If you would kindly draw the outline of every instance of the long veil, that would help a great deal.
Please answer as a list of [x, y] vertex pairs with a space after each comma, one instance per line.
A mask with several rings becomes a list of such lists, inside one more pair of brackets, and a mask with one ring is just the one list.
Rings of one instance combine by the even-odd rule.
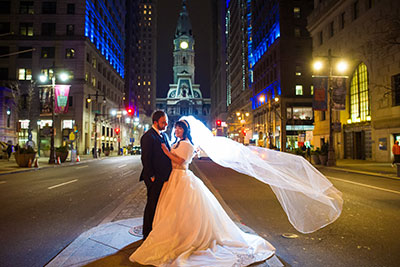
[[230, 168], [236, 171], [253, 177], [264, 183], [269, 184], [287, 215], [290, 222], [299, 232], [306, 233], [311, 233], [335, 221], [340, 215], [342, 210], [343, 202], [340, 191], [335, 188], [330, 181], [306, 160], [300, 156], [259, 147], [249, 146], [245, 146], [228, 138], [214, 136], [211, 132], [203, 123], [192, 116], [186, 116], [181, 118], [185, 120], [189, 123], [194, 144], [204, 150], [211, 159], [216, 163], [222, 166]]

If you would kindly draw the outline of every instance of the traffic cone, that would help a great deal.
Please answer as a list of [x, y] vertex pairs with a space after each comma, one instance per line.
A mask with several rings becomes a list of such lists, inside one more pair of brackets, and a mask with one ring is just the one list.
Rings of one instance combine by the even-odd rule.
[[30, 169], [32, 166], [32, 161], [29, 157], [28, 166]]
[[36, 157], [34, 165], [35, 168], [39, 168], [38, 160]]
[[60, 157], [57, 157], [57, 164], [60, 165], [61, 165], [61, 162]]
[[77, 155], [76, 162], [80, 162], [80, 158], [79, 155]]

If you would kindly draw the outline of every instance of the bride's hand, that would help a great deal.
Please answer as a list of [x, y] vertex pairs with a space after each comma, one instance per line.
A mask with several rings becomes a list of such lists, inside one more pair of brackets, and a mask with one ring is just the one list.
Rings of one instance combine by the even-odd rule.
[[163, 142], [161, 145], [161, 147], [162, 149], [165, 154], [168, 154], [169, 152], [168, 148], [167, 147]]

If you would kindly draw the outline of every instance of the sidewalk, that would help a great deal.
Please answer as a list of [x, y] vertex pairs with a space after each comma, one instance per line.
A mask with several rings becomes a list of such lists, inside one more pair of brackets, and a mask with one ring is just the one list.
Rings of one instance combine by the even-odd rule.
[[341, 159], [336, 161], [336, 167], [329, 167], [318, 165], [315, 167], [322, 169], [327, 169], [344, 171], [349, 172], [369, 175], [383, 178], [400, 179], [400, 177], [397, 177], [397, 168], [391, 166], [391, 163], [386, 163], [370, 161], [363, 160]]
[[[103, 221], [100, 225], [82, 234], [76, 239], [50, 262], [45, 267], [88, 266], [144, 266], [137, 263], [131, 263], [128, 258], [142, 243], [142, 238], [133, 232], [142, 225], [143, 219], [143, 213], [146, 202], [146, 195], [147, 191], [144, 183], [141, 183], [130, 196], [106, 218]], [[253, 267], [279, 267], [284, 266], [276, 255], [264, 262], [257, 263], [250, 265]], [[252, 229], [242, 224], [237, 219], [236, 223], [244, 232], [256, 234]], [[219, 194], [212, 188], [210, 188], [213, 193], [226, 210], [227, 205]], [[209, 187], [211, 185], [200, 171], [200, 175], [204, 183]]]

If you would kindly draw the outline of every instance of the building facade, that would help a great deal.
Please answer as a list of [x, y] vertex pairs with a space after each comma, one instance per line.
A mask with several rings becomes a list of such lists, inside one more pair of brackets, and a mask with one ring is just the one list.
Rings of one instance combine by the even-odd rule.
[[226, 5], [226, 1], [219, 0], [212, 2], [212, 26], [213, 24], [212, 33], [211, 60], [211, 86], [210, 90], [211, 96], [211, 111], [210, 122], [212, 126], [217, 120], [226, 121], [228, 116], [226, 81], [226, 68], [227, 64], [226, 53], [225, 15]]
[[[137, 87], [136, 92], [137, 102], [139, 110], [139, 114], [144, 114], [149, 117], [150, 117], [156, 106], [156, 90], [157, 86], [156, 82], [157, 46], [157, 0], [139, 0], [138, 32], [137, 49], [137, 68], [136, 75], [137, 73], [136, 81]], [[130, 25], [126, 27], [131, 27]]]
[[306, 28], [307, 18], [313, 7], [313, 3], [309, 1], [285, 1], [250, 0], [246, 1], [227, 1], [226, 22], [227, 46], [227, 99], [231, 130], [231, 137], [241, 142], [272, 148], [278, 148], [282, 150], [298, 148], [308, 143], [313, 124], [311, 73], [308, 66], [311, 60], [311, 38]]
[[[119, 118], [110, 115], [112, 109], [122, 109], [124, 93], [124, 54], [125, 44], [124, 35], [125, 1], [117, 1], [87, 0], [85, 1], [1, 1], [0, 28], [2, 52], [7, 52], [11, 56], [0, 58], [0, 64], [2, 84], [10, 88], [19, 94], [19, 122], [21, 130], [19, 134], [19, 142], [22, 146], [28, 141], [33, 142], [37, 150], [45, 155], [50, 145], [50, 128], [54, 122], [55, 134], [55, 146], [71, 144], [70, 133], [75, 132], [74, 145], [80, 153], [89, 153], [95, 142], [99, 148], [108, 146], [116, 148], [120, 144], [127, 145], [130, 132], [124, 122]], [[59, 78], [61, 73], [66, 73], [70, 90], [67, 103], [67, 112], [56, 114], [55, 121], [52, 121], [50, 96], [54, 86], [48, 82], [54, 79], [56, 86], [62, 83]], [[38, 79], [41, 74], [47, 77], [47, 82], [43, 83]], [[122, 129], [117, 137], [115, 128]], [[97, 131], [98, 140], [95, 140], [95, 131]]]
[[[335, 73], [335, 65], [338, 59], [343, 59], [347, 61], [349, 66], [347, 73], [344, 110], [334, 110], [332, 114], [332, 121], [341, 126], [334, 133], [334, 146], [337, 158], [345, 158], [371, 160], [386, 162], [391, 161], [393, 157], [391, 147], [395, 140], [400, 140], [400, 88], [399, 84], [400, 70], [399, 62], [400, 52], [400, 47], [398, 38], [400, 30], [398, 22], [400, 6], [399, 1], [379, 0], [367, 0], [349, 1], [315, 1], [315, 8], [308, 19], [308, 28], [313, 39], [313, 57], [316, 58], [327, 54], [329, 49], [334, 57], [332, 61], [333, 76]], [[317, 111], [316, 115], [313, 144], [318, 147], [325, 140], [329, 138], [329, 112]]]
[[248, 62], [248, 36], [247, 38], [248, 27], [249, 1], [243, 0], [238, 1], [226, 1], [225, 27], [226, 49], [226, 64], [225, 68], [226, 74], [226, 103], [228, 108], [227, 125], [229, 126], [226, 132], [229, 137], [242, 143], [248, 143], [253, 135], [253, 116], [250, 116], [251, 108], [251, 104], [250, 99], [252, 95], [251, 87], [249, 89]]
[[173, 42], [173, 52], [174, 62], [173, 67], [174, 83], [170, 84], [170, 88], [166, 98], [161, 98], [157, 99], [157, 108], [160, 109], [165, 110], [172, 124], [182, 116], [192, 115], [203, 121], [208, 121], [208, 115], [210, 114], [211, 102], [210, 98], [203, 98], [199, 84], [195, 84], [195, 41], [193, 34], [190, 20], [186, 5], [186, 1], [183, 1], [182, 8], [178, 20]]

